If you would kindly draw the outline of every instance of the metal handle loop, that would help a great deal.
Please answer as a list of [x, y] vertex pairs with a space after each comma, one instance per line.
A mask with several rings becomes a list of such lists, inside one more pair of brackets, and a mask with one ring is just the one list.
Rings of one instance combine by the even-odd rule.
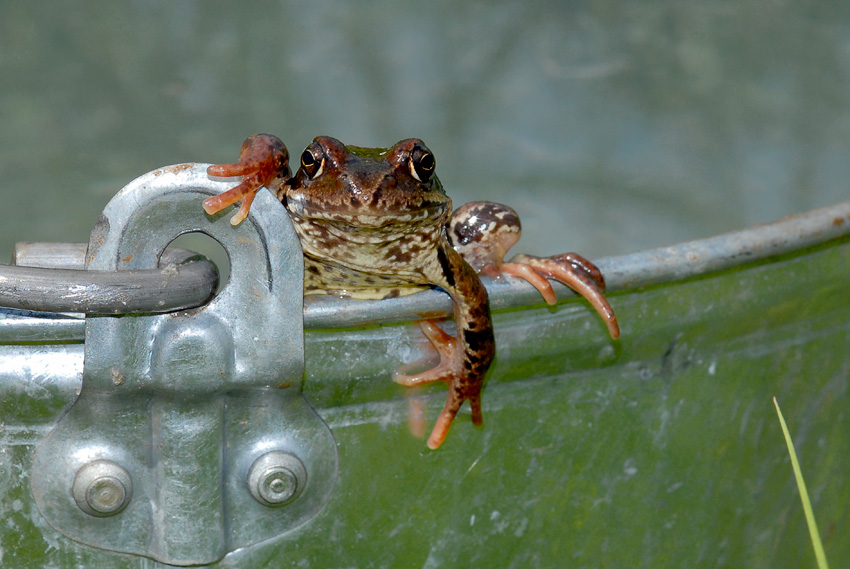
[[[177, 248], [165, 250], [158, 268], [132, 271], [84, 271], [86, 244], [19, 244], [16, 248], [15, 265], [0, 265], [0, 306], [13, 309], [56, 312], [71, 312], [98, 315], [144, 313], [165, 313], [200, 306], [212, 297], [218, 284], [218, 272], [215, 266], [197, 253]], [[19, 266], [22, 260], [29, 266]]]

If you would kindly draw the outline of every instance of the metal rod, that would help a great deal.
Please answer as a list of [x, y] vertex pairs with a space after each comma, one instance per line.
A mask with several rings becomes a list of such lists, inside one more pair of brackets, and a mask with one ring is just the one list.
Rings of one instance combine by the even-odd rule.
[[[174, 248], [165, 251], [158, 269], [130, 271], [89, 271], [76, 268], [47, 268], [43, 266], [0, 265], [0, 306], [20, 310], [98, 314], [162, 313], [200, 306], [212, 297], [218, 284], [218, 274], [214, 265], [193, 252]], [[68, 244], [59, 255], [60, 261], [54, 259], [37, 261], [49, 267], [56, 267], [60, 262], [67, 262], [65, 266], [80, 267], [79, 251], [84, 262], [85, 249], [76, 244]], [[16, 253], [15, 260], [20, 263], [27, 257]]]

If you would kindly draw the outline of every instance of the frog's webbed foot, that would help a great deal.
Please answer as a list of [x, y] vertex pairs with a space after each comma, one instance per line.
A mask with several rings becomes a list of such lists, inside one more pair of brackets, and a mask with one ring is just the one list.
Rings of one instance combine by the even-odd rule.
[[555, 305], [557, 298], [548, 279], [556, 280], [566, 285], [583, 297], [587, 299], [605, 323], [612, 338], [617, 339], [620, 334], [619, 326], [615, 313], [604, 295], [605, 283], [600, 270], [590, 261], [575, 253], [567, 253], [545, 258], [528, 255], [517, 255], [508, 262], [497, 264], [497, 271], [522, 278], [537, 288], [548, 304]]
[[203, 203], [204, 210], [211, 215], [241, 200], [243, 201], [238, 211], [230, 220], [232, 225], [237, 225], [247, 217], [252, 202], [257, 191], [264, 186], [274, 190], [292, 175], [288, 166], [288, 152], [284, 144], [278, 137], [267, 134], [257, 134], [246, 139], [243, 143], [238, 162], [233, 164], [210, 165], [207, 170], [210, 176], [226, 177], [235, 176], [244, 176], [243, 181], [235, 187], [221, 194], [206, 199]]
[[437, 326], [435, 321], [420, 321], [421, 329], [440, 355], [440, 362], [437, 366], [421, 373], [412, 375], [397, 375], [393, 378], [397, 383], [409, 387], [440, 381], [447, 383], [449, 387], [447, 400], [427, 442], [428, 448], [437, 449], [444, 441], [452, 423], [464, 401], [468, 400], [471, 407], [473, 424], [479, 426], [484, 423], [481, 407], [481, 382], [466, 381], [459, 355], [456, 340]]

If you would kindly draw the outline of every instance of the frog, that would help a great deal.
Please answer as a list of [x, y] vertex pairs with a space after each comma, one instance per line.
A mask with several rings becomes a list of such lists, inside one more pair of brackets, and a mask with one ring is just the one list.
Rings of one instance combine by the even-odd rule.
[[447, 383], [448, 397], [427, 441], [428, 448], [437, 449], [444, 443], [451, 425], [465, 402], [469, 403], [473, 425], [483, 425], [481, 391], [496, 350], [490, 305], [482, 274], [497, 279], [521, 278], [533, 285], [549, 305], [558, 301], [550, 280], [560, 281], [588, 300], [604, 322], [612, 339], [620, 337], [619, 322], [605, 295], [605, 280], [599, 268], [576, 252], [546, 257], [519, 254], [505, 262], [505, 256], [521, 237], [521, 225], [518, 214], [509, 206], [487, 201], [466, 203], [455, 210], [436, 173], [436, 158], [420, 138], [404, 139], [387, 148], [370, 148], [347, 145], [329, 136], [317, 136], [303, 151], [295, 174], [289, 167], [289, 152], [280, 138], [269, 134], [258, 134], [245, 139], [237, 163], [209, 165], [210, 177], [243, 177], [237, 186], [204, 200], [203, 209], [212, 216], [239, 202], [239, 208], [230, 221], [234, 226], [246, 219], [257, 191], [267, 187], [287, 209], [302, 247], [304, 262], [304, 295], [335, 295], [357, 299], [388, 299], [432, 288], [443, 289], [452, 299], [455, 336], [443, 330], [436, 319], [420, 321], [421, 331], [439, 353], [439, 363], [432, 368], [417, 374], [394, 373], [395, 382], [410, 387], [438, 382]]

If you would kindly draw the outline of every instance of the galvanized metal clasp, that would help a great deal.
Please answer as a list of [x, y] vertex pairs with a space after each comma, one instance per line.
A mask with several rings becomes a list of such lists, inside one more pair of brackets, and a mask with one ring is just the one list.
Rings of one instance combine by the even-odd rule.
[[304, 366], [303, 323], [303, 261], [299, 243], [286, 213], [268, 192], [261, 192], [247, 222], [233, 228], [224, 215], [208, 217], [199, 206], [204, 197], [221, 192], [227, 185], [207, 178], [205, 165], [186, 164], [156, 170], [128, 184], [106, 207], [90, 238], [86, 267], [94, 271], [155, 269], [165, 248], [177, 237], [188, 232], [206, 233], [221, 244], [231, 261], [231, 279], [207, 305], [170, 314], [87, 317], [83, 385], [77, 402], [38, 448], [32, 471], [32, 491], [38, 507], [50, 524], [68, 537], [95, 547], [141, 555], [175, 565], [204, 564], [219, 560], [230, 551], [283, 534], [315, 516], [330, 497], [337, 474], [337, 451], [330, 431], [300, 393]]

